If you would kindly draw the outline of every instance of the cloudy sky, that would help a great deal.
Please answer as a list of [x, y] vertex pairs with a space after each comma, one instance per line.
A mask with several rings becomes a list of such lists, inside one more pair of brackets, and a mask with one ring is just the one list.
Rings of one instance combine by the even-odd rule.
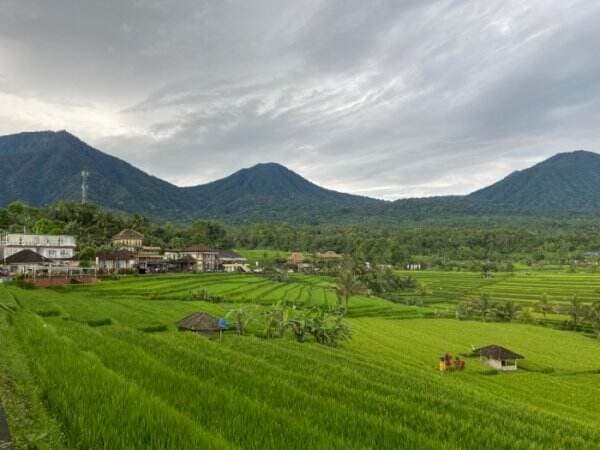
[[66, 129], [97, 148], [124, 159], [150, 173], [182, 186], [206, 182], [259, 162], [277, 161], [325, 187], [388, 199], [415, 196], [467, 193], [558, 152], [580, 149], [599, 150], [600, 88], [600, 0], [488, 0], [482, 1], [374, 0], [240, 1], [156, 0], [0, 0], [0, 135], [27, 130]]

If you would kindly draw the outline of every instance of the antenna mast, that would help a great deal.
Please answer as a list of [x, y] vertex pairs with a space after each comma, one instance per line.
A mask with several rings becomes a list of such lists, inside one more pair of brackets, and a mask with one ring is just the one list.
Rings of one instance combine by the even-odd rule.
[[83, 204], [87, 203], [87, 199], [88, 185], [87, 183], [89, 175], [89, 172], [85, 170], [81, 172], [82, 181], [81, 188], [81, 203]]

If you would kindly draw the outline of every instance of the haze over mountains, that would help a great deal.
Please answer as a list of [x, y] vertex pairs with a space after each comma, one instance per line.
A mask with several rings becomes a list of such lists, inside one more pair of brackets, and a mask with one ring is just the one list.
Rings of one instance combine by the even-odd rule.
[[557, 216], [575, 213], [590, 215], [600, 215], [600, 154], [583, 151], [558, 154], [528, 169], [516, 172], [497, 183], [468, 195], [417, 199], [404, 199], [391, 202], [332, 191], [318, 186], [279, 164], [268, 163], [241, 170], [227, 177], [207, 184], [191, 187], [179, 187], [147, 174], [128, 163], [91, 147], [66, 131], [54, 132], [30, 132], [0, 137], [0, 207], [18, 199], [32, 205], [43, 205], [62, 200], [79, 201], [81, 189], [81, 170], [90, 172], [88, 197], [91, 202], [114, 210], [148, 215], [156, 219], [186, 221], [197, 218], [218, 218], [234, 222], [285, 221], [304, 223], [337, 223], [379, 219], [386, 221], [427, 218], [433, 215], [460, 216], [531, 214]]

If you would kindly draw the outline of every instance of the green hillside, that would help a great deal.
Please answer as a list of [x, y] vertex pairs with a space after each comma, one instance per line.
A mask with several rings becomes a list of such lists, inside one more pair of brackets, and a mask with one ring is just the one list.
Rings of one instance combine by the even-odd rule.
[[500, 208], [507, 209], [518, 212], [554, 214], [558, 212], [600, 212], [600, 156], [595, 153], [584, 151], [575, 152], [558, 154], [528, 169], [516, 172], [495, 184], [473, 193], [469, 196], [472, 200], [489, 202]]
[[32, 205], [45, 205], [62, 200], [76, 200], [80, 199], [81, 171], [89, 171], [89, 200], [99, 206], [122, 212], [144, 214], [155, 219], [185, 222], [200, 218], [225, 220], [231, 223], [285, 222], [307, 225], [360, 225], [388, 227], [409, 221], [443, 222], [510, 223], [518, 216], [565, 217], [574, 213], [596, 217], [600, 212], [600, 155], [583, 151], [559, 154], [529, 169], [518, 172], [491, 186], [466, 196], [401, 199], [393, 202], [337, 192], [319, 186], [281, 165], [273, 163], [259, 164], [210, 183], [191, 187], [178, 187], [148, 174], [121, 160], [93, 148], [66, 131], [23, 133], [0, 137], [0, 207], [18, 199]]
[[[201, 310], [221, 315], [232, 305], [189, 301], [189, 292], [202, 287], [223, 294], [227, 299], [264, 304], [280, 298], [294, 298], [301, 304], [326, 302], [332, 299], [331, 284], [321, 277], [296, 277], [289, 283], [277, 283], [253, 276], [210, 274], [127, 279], [53, 290], [28, 290], [0, 286], [0, 340], [0, 394], [12, 425], [17, 448], [128, 448], [161, 449], [233, 448], [262, 449], [467, 448], [471, 449], [596, 448], [600, 433], [599, 389], [600, 349], [598, 342], [580, 334], [527, 325], [422, 318], [426, 309], [393, 304], [374, 298], [353, 298], [350, 305], [353, 340], [333, 349], [310, 342], [299, 344], [289, 338], [268, 340], [226, 333], [222, 342], [175, 330], [175, 323], [190, 312]], [[477, 359], [467, 358], [466, 371], [440, 374], [436, 368], [442, 353], [463, 354], [476, 345], [501, 344], [525, 356], [520, 372], [497, 375]]]

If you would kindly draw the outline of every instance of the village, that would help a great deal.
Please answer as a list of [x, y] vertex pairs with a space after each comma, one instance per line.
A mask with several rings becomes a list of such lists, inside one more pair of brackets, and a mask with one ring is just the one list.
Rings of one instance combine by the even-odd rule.
[[[94, 259], [88, 264], [82, 264], [78, 258], [76, 237], [71, 235], [50, 235], [19, 233], [0, 233], [0, 280], [18, 276], [29, 279], [36, 284], [44, 286], [54, 284], [61, 284], [75, 280], [80, 282], [93, 281], [97, 276], [120, 274], [139, 274], [185, 272], [263, 273], [264, 269], [257, 261], [253, 268], [245, 257], [232, 250], [215, 249], [201, 244], [192, 245], [181, 249], [175, 249], [144, 245], [144, 235], [132, 229], [124, 229], [113, 237], [104, 248], [96, 251]], [[283, 264], [274, 269], [279, 272], [310, 272], [319, 270], [315, 263], [332, 263], [341, 261], [344, 256], [332, 251], [316, 253], [310, 262], [302, 252], [292, 252]]]

